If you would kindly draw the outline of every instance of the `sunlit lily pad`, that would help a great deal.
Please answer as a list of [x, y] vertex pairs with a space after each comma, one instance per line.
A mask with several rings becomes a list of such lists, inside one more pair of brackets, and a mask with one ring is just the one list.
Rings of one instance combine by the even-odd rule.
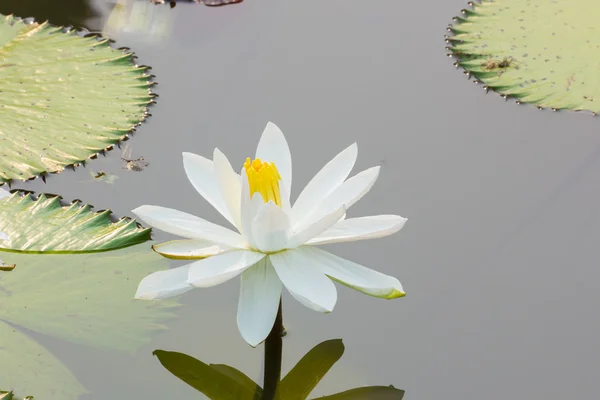
[[150, 229], [140, 228], [135, 220], [122, 219], [115, 222], [111, 221], [109, 210], [94, 212], [90, 205], [81, 205], [78, 201], [68, 205], [62, 205], [59, 197], [49, 197], [43, 194], [34, 199], [31, 194], [21, 194], [16, 190], [11, 196], [0, 199], [0, 230], [8, 235], [9, 240], [0, 241], [0, 250], [35, 253], [76, 253], [105, 251], [112, 250], [141, 243], [150, 239]]
[[153, 99], [149, 89], [151, 83], [146, 68], [136, 66], [132, 53], [112, 48], [107, 39], [99, 40], [95, 37], [82, 37], [75, 32], [64, 30], [46, 23], [27, 23], [12, 16], [0, 16], [0, 183], [15, 180], [25, 180], [47, 172], [59, 172], [67, 166], [78, 164], [117, 143], [145, 118], [147, 106]]
[[484, 0], [480, 3], [469, 3], [473, 8], [463, 10], [461, 16], [455, 18], [455, 24], [449, 29], [448, 48], [457, 59], [457, 65], [463, 67], [468, 74], [472, 75], [490, 89], [525, 103], [530, 103], [543, 108], [600, 111], [600, 25], [597, 20], [600, 13], [600, 2], [593, 0]]

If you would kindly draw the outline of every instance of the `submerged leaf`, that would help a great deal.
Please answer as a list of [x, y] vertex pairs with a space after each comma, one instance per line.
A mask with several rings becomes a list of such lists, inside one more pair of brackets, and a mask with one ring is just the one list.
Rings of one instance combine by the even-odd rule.
[[243, 378], [240, 382], [240, 377], [244, 374], [236, 370], [237, 374], [232, 372], [233, 368], [229, 366], [225, 372], [222, 366], [210, 366], [188, 355], [182, 353], [160, 350], [156, 350], [152, 353], [157, 356], [162, 365], [174, 375], [186, 383], [205, 395], [210, 399], [217, 400], [256, 400], [260, 399], [260, 392], [257, 388], [257, 385], [249, 385], [249, 381]]
[[392, 386], [372, 386], [370, 387], [364, 387], [353, 389], [332, 395], [315, 398], [321, 400], [363, 400], [367, 399], [372, 400], [399, 400], [403, 399], [405, 391], [397, 389]]
[[600, 25], [597, 17], [600, 13], [600, 2], [596, 0], [493, 0], [483, 0], [473, 4], [473, 10], [463, 10], [462, 16], [455, 18], [456, 24], [449, 30], [454, 34], [447, 38], [448, 48], [458, 60], [457, 64], [494, 91], [515, 98], [520, 102], [531, 103], [543, 108], [600, 111], [600, 79], [598, 73], [600, 65]]
[[249, 392], [255, 393], [255, 398], [262, 398], [263, 389], [256, 383], [245, 374], [237, 369], [228, 365], [222, 364], [210, 364], [210, 367], [223, 374], [231, 378], [241, 385], [247, 388]]
[[344, 352], [344, 346], [341, 339], [333, 339], [321, 343], [317, 345], [306, 354], [282, 380], [277, 388], [276, 398], [282, 400], [305, 400], [336, 362], [340, 359]]
[[77, 201], [64, 207], [60, 202], [60, 197], [48, 197], [42, 193], [35, 201], [30, 194], [22, 195], [16, 191], [11, 196], [0, 199], [0, 231], [4, 232], [9, 236], [9, 240], [0, 241], [0, 250], [33, 253], [76, 253], [95, 252], [112, 250], [141, 243], [150, 239], [150, 229], [139, 228], [134, 220], [127, 220], [123, 219], [116, 222], [110, 221], [110, 211], [93, 212], [90, 205], [80, 205]]
[[[40, 399], [50, 399], [77, 400], [81, 394], [88, 393], [73, 375], [60, 361], [45, 348], [25, 334], [0, 320], [0, 387], [9, 388], [19, 394], [27, 393], [37, 394]], [[13, 397], [10, 393], [0, 394], [0, 400], [18, 400], [22, 398]]]
[[134, 297], [138, 283], [150, 273], [168, 268], [168, 261], [152, 251], [148, 245], [140, 245], [106, 253], [78, 254], [54, 254], [48, 255], [13, 253], [7, 253], [7, 259], [19, 265], [13, 272], [0, 274], [0, 319], [42, 333], [77, 343], [134, 352], [139, 346], [149, 341], [151, 333], [162, 328], [161, 321], [175, 316], [168, 310], [177, 304], [174, 300], [155, 302], [137, 301]]
[[66, 166], [78, 164], [119, 142], [145, 118], [147, 105], [152, 101], [150, 76], [146, 72], [147, 67], [137, 67], [132, 53], [112, 48], [107, 39], [99, 40], [95, 37], [82, 37], [75, 32], [64, 30], [46, 23], [27, 23], [12, 16], [0, 16], [0, 139], [2, 146], [0, 157], [0, 182], [29, 179], [46, 172], [61, 172]]

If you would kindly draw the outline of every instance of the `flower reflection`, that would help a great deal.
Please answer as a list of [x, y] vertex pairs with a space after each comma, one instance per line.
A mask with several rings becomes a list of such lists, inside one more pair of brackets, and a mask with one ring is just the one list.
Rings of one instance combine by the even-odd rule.
[[308, 184], [291, 207], [290, 200], [292, 173], [291, 155], [284, 135], [276, 125], [269, 121], [260, 139], [254, 160], [247, 159], [239, 174], [235, 172], [226, 156], [215, 148], [212, 161], [195, 154], [183, 153], [184, 168], [189, 179], [198, 192], [236, 228], [237, 232], [183, 212], [163, 207], [144, 205], [132, 211], [152, 227], [190, 239], [169, 242], [155, 246], [155, 250], [169, 258], [182, 259], [201, 259], [185, 266], [149, 275], [140, 284], [135, 298], [150, 300], [172, 297], [188, 291], [193, 287], [209, 287], [217, 285], [241, 274], [241, 285], [237, 321], [241, 334], [250, 345], [255, 346], [264, 341], [275, 321], [283, 285], [302, 304], [318, 312], [332, 312], [338, 296], [332, 280], [372, 296], [389, 299], [405, 296], [399, 280], [314, 247], [323, 244], [379, 238], [399, 231], [406, 222], [405, 218], [395, 215], [381, 215], [346, 219], [346, 211], [369, 191], [379, 175], [379, 167], [372, 167], [347, 179], [357, 159], [357, 144], [352, 144], [327, 163]]
[[[153, 354], [157, 356], [162, 365], [175, 376], [213, 400], [231, 399], [252, 400], [273, 398], [282, 400], [295, 399], [307, 399], [309, 395], [343, 354], [345, 349], [341, 339], [334, 339], [320, 343], [308, 352], [287, 374], [277, 385], [276, 391], [273, 396], [267, 396], [263, 389], [242, 372], [230, 366], [221, 364], [207, 364], [188, 355], [182, 353], [160, 350], [155, 350]], [[405, 391], [389, 386], [369, 386], [352, 389], [335, 394], [318, 398], [323, 400], [382, 399], [402, 399]]]

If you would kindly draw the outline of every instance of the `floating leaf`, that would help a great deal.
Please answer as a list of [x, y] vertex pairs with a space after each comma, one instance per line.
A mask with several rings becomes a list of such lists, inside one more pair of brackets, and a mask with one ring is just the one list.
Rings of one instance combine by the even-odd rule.
[[341, 339], [334, 339], [320, 343], [308, 352], [281, 381], [277, 388], [276, 398], [283, 400], [305, 400], [326, 374], [341, 357], [344, 352], [344, 346]]
[[493, 0], [482, 0], [481, 3], [475, 3], [472, 10], [464, 10], [461, 16], [455, 18], [456, 23], [449, 29], [453, 34], [447, 38], [448, 48], [458, 60], [457, 64], [491, 89], [503, 95], [514, 97], [520, 102], [531, 103], [543, 108], [600, 111], [600, 80], [598, 72], [600, 68], [600, 25], [597, 17], [600, 13], [600, 2], [593, 0]]
[[256, 390], [256, 385], [252, 385], [248, 386], [247, 380], [243, 379], [244, 383], [239, 380], [241, 372], [232, 374], [231, 367], [223, 374], [223, 366], [212, 367], [192, 357], [182, 353], [160, 350], [156, 350], [152, 353], [157, 356], [162, 365], [174, 375], [186, 383], [207, 396], [209, 399], [220, 400], [256, 400], [260, 399], [260, 392]]
[[60, 197], [52, 197], [42, 194], [35, 200], [30, 194], [21, 195], [18, 191], [10, 196], [0, 199], [0, 230], [7, 234], [10, 240], [0, 241], [0, 250], [8, 251], [34, 253], [74, 253], [95, 252], [112, 250], [141, 243], [150, 239], [150, 229], [139, 228], [134, 220], [123, 219], [113, 223], [110, 218], [110, 211], [93, 212], [90, 205], [81, 205], [77, 202], [64, 206], [60, 202]]
[[147, 105], [154, 99], [149, 89], [151, 83], [145, 67], [135, 66], [133, 53], [112, 48], [107, 40], [94, 37], [82, 37], [75, 32], [64, 30], [46, 23], [27, 23], [12, 16], [0, 16], [0, 182], [29, 179], [46, 172], [59, 172], [67, 166], [78, 164], [119, 142], [145, 118]]
[[[0, 387], [9, 388], [18, 393], [37, 393], [40, 399], [51, 399], [76, 400], [82, 394], [88, 393], [85, 389], [65, 366], [45, 348], [25, 334], [0, 320]], [[0, 400], [20, 400], [9, 392], [0, 394]]]
[[48, 255], [13, 253], [6, 253], [7, 260], [19, 264], [16, 269], [8, 273], [0, 273], [0, 319], [39, 332], [77, 343], [134, 352], [139, 346], [149, 341], [151, 333], [164, 328], [160, 322], [174, 315], [168, 310], [176, 305], [175, 301], [148, 302], [135, 300], [134, 296], [138, 283], [151, 272], [168, 269], [168, 261], [151, 250], [149, 245], [144, 244], [106, 253], [78, 254], [52, 254]]
[[403, 399], [405, 391], [397, 389], [392, 386], [373, 386], [369, 387], [365, 387], [353, 389], [332, 395], [317, 398], [320, 400], [363, 400], [367, 399], [372, 400], [399, 400]]
[[14, 395], [12, 391], [9, 392], [0, 390], [0, 400], [32, 400], [35, 398], [32, 396], [28, 396], [24, 398], [18, 397]]

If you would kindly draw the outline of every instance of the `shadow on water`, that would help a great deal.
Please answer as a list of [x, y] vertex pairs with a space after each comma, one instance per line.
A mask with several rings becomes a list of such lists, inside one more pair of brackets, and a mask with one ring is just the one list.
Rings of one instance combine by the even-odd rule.
[[76, 28], [87, 27], [93, 30], [93, 27], [88, 27], [86, 24], [88, 20], [99, 16], [88, 0], [61, 0], [60, 2], [44, 0], [20, 0], [16, 1], [0, 1], [0, 13], [5, 15], [12, 14], [21, 18], [33, 17], [37, 22], [50, 21], [53, 25], [72, 26]]

